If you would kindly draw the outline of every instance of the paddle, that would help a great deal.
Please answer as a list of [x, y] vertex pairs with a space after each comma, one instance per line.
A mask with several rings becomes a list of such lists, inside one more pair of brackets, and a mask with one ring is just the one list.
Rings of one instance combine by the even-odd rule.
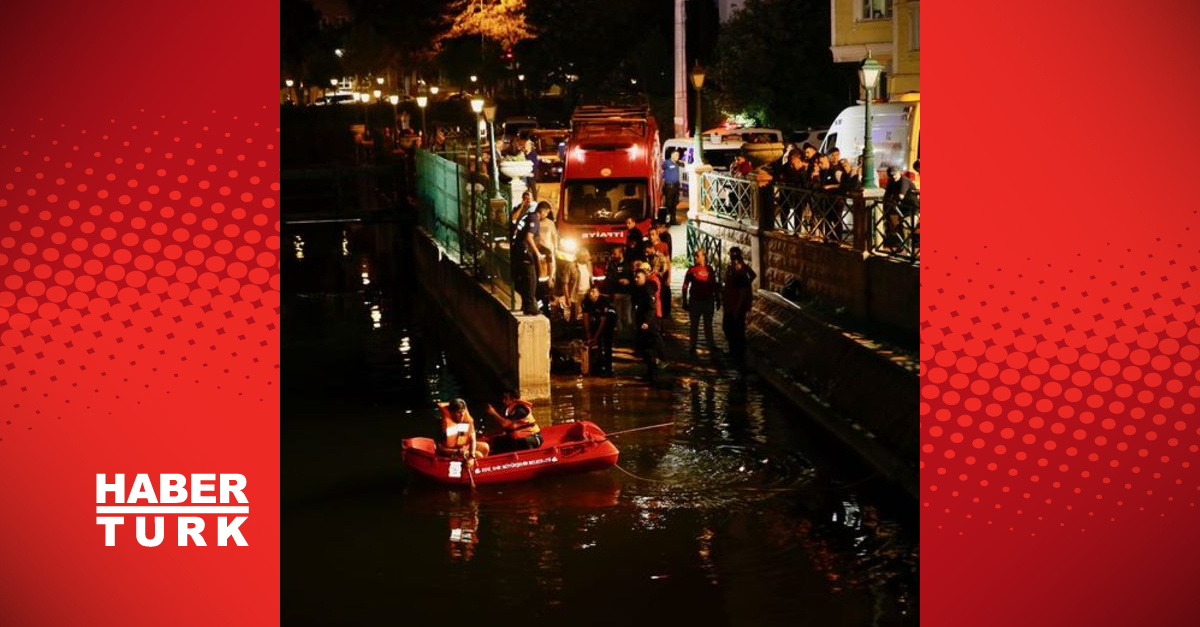
[[476, 485], [471, 468], [473, 464], [473, 458], [463, 458], [465, 459], [464, 463], [469, 481], [470, 486], [472, 491], [476, 490]]

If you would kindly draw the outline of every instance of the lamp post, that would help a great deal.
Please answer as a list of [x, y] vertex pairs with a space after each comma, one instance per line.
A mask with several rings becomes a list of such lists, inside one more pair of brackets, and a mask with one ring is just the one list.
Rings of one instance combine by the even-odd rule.
[[872, 96], [883, 68], [884, 67], [868, 54], [859, 71], [860, 81], [864, 90], [864, 136], [862, 184], [864, 190], [878, 189], [877, 176], [873, 160], [871, 109]]
[[389, 96], [388, 100], [393, 107], [393, 129], [395, 132], [395, 126], [398, 115], [397, 108], [399, 101], [399, 96], [394, 94]]
[[[427, 135], [426, 116], [426, 109], [428, 102], [428, 97], [424, 95], [420, 95], [415, 99], [420, 110], [421, 118], [421, 135]], [[398, 100], [398, 96], [393, 96], [393, 104], [395, 105]]]
[[494, 132], [495, 120], [497, 109], [497, 105], [494, 103], [484, 108], [484, 119], [488, 126], [489, 148], [492, 164], [492, 174], [491, 172], [493, 198], [500, 198], [499, 186], [498, 155]]
[[705, 70], [697, 60], [690, 73], [691, 82], [696, 92], [696, 109], [694, 129], [694, 165], [703, 165], [701, 111], [702, 89], [705, 78]]
[[440, 89], [437, 85], [429, 87], [429, 92], [431, 96], [435, 96], [439, 93]]
[[473, 269], [478, 272], [477, 240], [477, 203], [475, 179], [479, 174], [481, 163], [480, 133], [484, 123], [482, 117], [484, 106], [484, 99], [476, 97], [470, 101], [472, 110], [476, 115], [477, 123], [475, 137], [475, 165], [473, 175], [470, 181], [471, 195], [470, 193], [471, 205], [470, 210], [471, 214], [470, 225], [471, 226]]

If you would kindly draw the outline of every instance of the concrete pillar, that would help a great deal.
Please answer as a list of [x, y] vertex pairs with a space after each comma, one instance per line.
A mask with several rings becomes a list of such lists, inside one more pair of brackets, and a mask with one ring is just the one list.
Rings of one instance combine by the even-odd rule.
[[515, 315], [518, 326], [517, 350], [519, 389], [522, 398], [531, 401], [550, 400], [550, 320], [543, 315]]

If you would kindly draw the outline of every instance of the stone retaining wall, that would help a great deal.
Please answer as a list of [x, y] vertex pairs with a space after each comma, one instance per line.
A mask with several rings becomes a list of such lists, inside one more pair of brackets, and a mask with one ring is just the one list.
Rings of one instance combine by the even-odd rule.
[[550, 343], [549, 320], [542, 316], [526, 316], [509, 310], [507, 306], [482, 287], [439, 248], [435, 240], [424, 229], [414, 228], [412, 240], [416, 274], [420, 287], [447, 320], [451, 320], [464, 346], [473, 353], [473, 361], [490, 372], [502, 386], [518, 388], [523, 398], [532, 401], [548, 400], [550, 396]]
[[867, 339], [837, 327], [773, 292], [758, 290], [747, 330], [749, 356], [755, 369], [824, 426], [857, 451], [880, 472], [893, 479], [915, 496], [917, 492], [917, 457], [919, 434], [916, 406], [918, 398], [918, 366], [912, 358], [886, 354]]

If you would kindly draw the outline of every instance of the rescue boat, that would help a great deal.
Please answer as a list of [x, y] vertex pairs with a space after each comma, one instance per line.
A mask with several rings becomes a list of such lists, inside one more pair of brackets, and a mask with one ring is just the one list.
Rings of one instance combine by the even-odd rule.
[[422, 437], [403, 439], [402, 444], [402, 456], [405, 466], [422, 476], [441, 483], [455, 485], [486, 484], [520, 482], [542, 477], [586, 472], [606, 469], [618, 463], [619, 451], [606, 437], [602, 429], [589, 420], [542, 427], [543, 444], [538, 448], [488, 456], [476, 459], [473, 469], [469, 470], [463, 460], [438, 454], [434, 439]]

